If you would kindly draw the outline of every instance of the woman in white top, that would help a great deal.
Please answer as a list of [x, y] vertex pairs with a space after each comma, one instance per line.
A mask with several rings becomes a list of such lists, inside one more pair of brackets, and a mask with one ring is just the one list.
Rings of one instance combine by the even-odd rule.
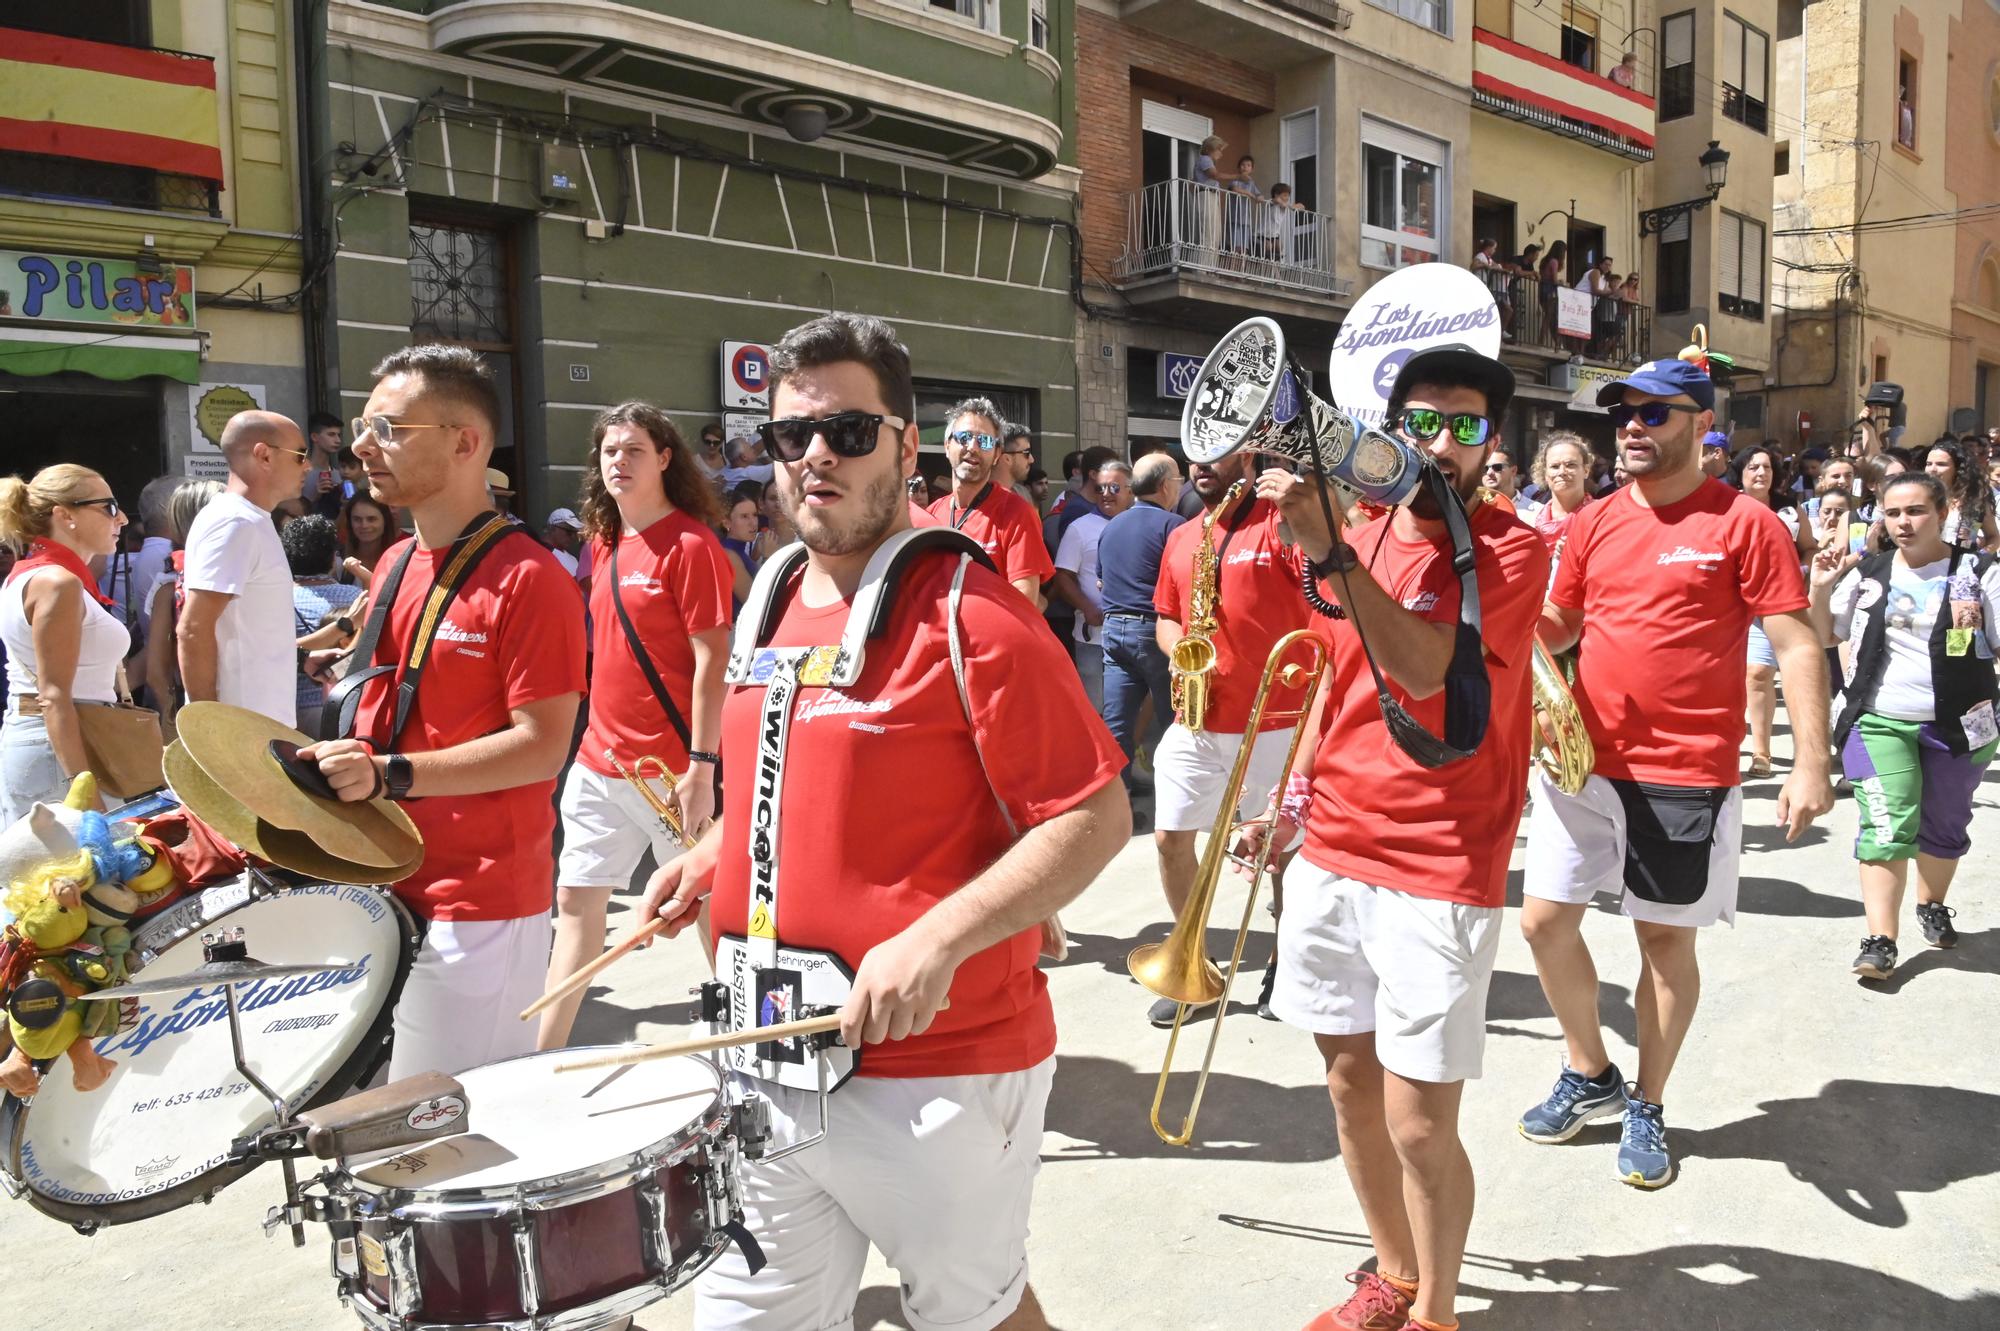
[[[1753, 620], [1748, 638], [1746, 672], [1748, 699], [1749, 735], [1752, 747], [1749, 775], [1760, 780], [1772, 776], [1771, 743], [1777, 705], [1777, 657], [1758, 620]], [[1770, 446], [1759, 444], [1748, 447], [1738, 454], [1734, 463], [1740, 490], [1748, 497], [1773, 510], [1784, 523], [1795, 543], [1798, 538], [1800, 518], [1796, 510], [1782, 503], [1786, 490], [1780, 483], [1781, 459]]]
[[88, 560], [112, 554], [126, 521], [107, 482], [96, 472], [74, 464], [55, 464], [24, 481], [17, 476], [0, 479], [0, 542], [24, 554], [0, 591], [0, 634], [7, 651], [7, 702], [4, 732], [0, 732], [0, 827], [25, 815], [36, 801], [60, 801], [72, 777], [87, 768], [76, 704], [116, 701], [116, 673], [130, 646], [130, 633], [108, 609], [88, 569]]

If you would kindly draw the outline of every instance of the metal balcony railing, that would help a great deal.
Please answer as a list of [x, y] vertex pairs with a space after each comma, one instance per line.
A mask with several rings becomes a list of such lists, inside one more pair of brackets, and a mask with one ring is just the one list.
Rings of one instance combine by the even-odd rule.
[[1616, 365], [1636, 365], [1652, 358], [1653, 310], [1642, 302], [1594, 300], [1589, 336], [1558, 333], [1555, 291], [1543, 290], [1537, 277], [1515, 274], [1494, 274], [1486, 279], [1501, 307], [1504, 337], [1513, 345], [1541, 348]]
[[1333, 271], [1333, 219], [1327, 215], [1185, 180], [1174, 180], [1146, 186], [1129, 197], [1126, 247], [1115, 263], [1115, 275], [1125, 281], [1187, 273], [1252, 285], [1329, 296], [1349, 296], [1353, 284]]

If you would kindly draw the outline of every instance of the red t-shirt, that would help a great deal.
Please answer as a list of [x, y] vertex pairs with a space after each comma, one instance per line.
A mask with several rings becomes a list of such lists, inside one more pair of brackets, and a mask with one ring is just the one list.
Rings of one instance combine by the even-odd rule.
[[1606, 777], [1675, 786], [1719, 788], [1739, 784], [1739, 752], [1745, 728], [1747, 632], [1752, 617], [1803, 610], [1807, 598], [1793, 538], [1777, 514], [1711, 477], [1690, 495], [1662, 509], [1649, 508], [1624, 489], [1580, 511], [1568, 530], [1548, 600], [1584, 616], [1578, 655], [1577, 703], [1596, 750], [1595, 772]]
[[956, 526], [981, 545], [1009, 583], [1029, 576], [1040, 582], [1053, 576], [1054, 566], [1041, 535], [1040, 520], [1032, 506], [1004, 486], [989, 484], [970, 508], [954, 511], [955, 496], [948, 494], [932, 503], [927, 512], [942, 524]]
[[944, 525], [930, 511], [912, 499], [907, 502], [911, 524], [916, 527], [937, 526]]
[[[1300, 586], [1300, 554], [1281, 540], [1277, 509], [1267, 501], [1255, 500], [1214, 525], [1213, 540], [1218, 552], [1217, 596], [1214, 609], [1216, 658], [1209, 682], [1206, 730], [1221, 734], [1241, 734], [1247, 725], [1256, 690], [1272, 647], [1285, 633], [1307, 627], [1313, 618]], [[1189, 631], [1191, 584], [1195, 551], [1203, 538], [1203, 519], [1193, 519], [1174, 528], [1165, 540], [1154, 597], [1155, 611]], [[1259, 730], [1278, 729], [1291, 723], [1272, 714], [1296, 704], [1297, 693], [1280, 690], [1274, 692]]]
[[[678, 509], [639, 532], [624, 532], [617, 553], [619, 595], [658, 674], [686, 724], [692, 727], [694, 659], [690, 636], [732, 624], [733, 573], [718, 537], [708, 528]], [[616, 610], [608, 547], [599, 557], [608, 576], [593, 579], [589, 594], [592, 655], [589, 720], [577, 757], [588, 769], [608, 777], [617, 775], [603, 754], [609, 747], [629, 769], [640, 756], [657, 756], [676, 774], [688, 768], [687, 750], [654, 695], [631, 650]]]
[[[441, 750], [511, 726], [510, 710], [566, 693], [581, 693], [585, 685], [585, 635], [581, 591], [553, 555], [522, 534], [500, 536], [450, 602], [441, 622], [398, 746], [406, 754]], [[425, 840], [424, 862], [414, 875], [393, 887], [397, 895], [427, 920], [506, 921], [549, 911], [554, 874], [552, 846], [554, 777], [543, 781], [475, 795], [417, 798], [403, 805]], [[413, 638], [445, 549], [418, 548], [410, 560], [372, 663], [401, 663]], [[355, 733], [387, 750], [398, 670], [365, 684]], [[409, 539], [392, 547], [376, 565], [370, 596], [377, 595]]]
[[1577, 514], [1592, 503], [1587, 497], [1583, 505], [1577, 509], [1558, 514], [1552, 501], [1545, 504], [1537, 511], [1533, 524], [1534, 529], [1544, 542], [1547, 549], [1553, 553], [1558, 547]]
[[[1351, 620], [1314, 620], [1333, 645], [1326, 727], [1315, 751], [1305, 857], [1316, 866], [1372, 884], [1419, 896], [1484, 907], [1503, 905], [1507, 869], [1522, 808], [1530, 750], [1532, 637], [1548, 576], [1549, 555], [1538, 537], [1507, 506], [1476, 505], [1469, 514], [1492, 707], [1486, 736], [1472, 756], [1437, 769], [1424, 769], [1396, 746], [1383, 719], [1373, 680]], [[1408, 541], [1393, 534], [1393, 517], [1375, 520], [1348, 536], [1376, 581], [1405, 608], [1434, 623], [1456, 623], [1461, 595], [1448, 536]], [[1416, 701], [1384, 672], [1395, 699], [1435, 736], [1444, 733], [1444, 694]]]
[[[853, 688], [802, 687], [794, 701], [780, 801], [776, 933], [786, 946], [832, 950], [850, 966], [985, 870], [1013, 841], [999, 804], [1022, 831], [1065, 812], [1117, 777], [1123, 754], [1089, 703], [1072, 665], [1030, 604], [995, 574], [975, 565], [965, 579], [959, 626], [975, 729], [969, 732], [949, 661], [946, 614], [955, 558], [929, 556], [907, 572], [883, 637], [868, 642], [864, 669]], [[1027, 1069], [1053, 1053], [1056, 1032], [1045, 979], [1036, 964], [1040, 931], [1032, 927], [969, 958], [955, 973], [948, 1006], [922, 1036], [867, 1048], [862, 1071], [878, 1078], [989, 1074]], [[725, 840], [710, 903], [716, 934], [747, 934], [750, 865], [747, 837], [754, 783], [746, 779], [725, 785]], [[724, 701], [724, 765], [749, 773], [756, 757], [764, 687], [736, 687]], [[846, 602], [808, 610], [794, 592], [769, 643], [780, 647], [835, 644], [848, 618]]]

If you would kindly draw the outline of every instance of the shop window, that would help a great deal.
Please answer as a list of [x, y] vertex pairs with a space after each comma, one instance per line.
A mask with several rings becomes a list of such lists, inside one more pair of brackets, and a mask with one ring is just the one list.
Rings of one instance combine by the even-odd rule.
[[1684, 117], [1692, 113], [1694, 106], [1695, 66], [1694, 61], [1695, 13], [1690, 11], [1666, 17], [1662, 22], [1660, 93], [1658, 104], [1658, 119], [1664, 121]]
[[1039, 419], [1034, 394], [1024, 390], [1000, 386], [955, 382], [917, 380], [913, 384], [921, 450], [942, 455], [945, 429], [951, 407], [970, 397], [982, 396], [991, 400], [1004, 417], [1003, 426], [1021, 424], [1035, 430]]
[[1722, 311], [1745, 319], [1761, 321], [1764, 315], [1765, 247], [1765, 227], [1760, 223], [1725, 210], [1721, 216], [1717, 232], [1718, 262], [1718, 305]]
[[418, 337], [475, 345], [508, 343], [511, 337], [507, 247], [503, 234], [495, 229], [458, 223], [412, 221], [410, 232], [411, 330]]
[[1767, 34], [1749, 25], [1736, 16], [1725, 12], [1723, 16], [1722, 81], [1724, 115], [1759, 133], [1766, 132], [1768, 120], [1769, 42]]

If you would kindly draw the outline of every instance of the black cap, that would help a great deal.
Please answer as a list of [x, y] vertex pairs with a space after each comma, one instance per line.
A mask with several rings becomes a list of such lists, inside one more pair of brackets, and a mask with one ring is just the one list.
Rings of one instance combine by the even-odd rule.
[[1513, 371], [1497, 360], [1461, 343], [1434, 346], [1414, 353], [1405, 361], [1397, 375], [1388, 401], [1395, 407], [1405, 403], [1409, 387], [1420, 382], [1462, 383], [1481, 389], [1487, 398], [1487, 416], [1497, 424], [1503, 421], [1517, 385]]

